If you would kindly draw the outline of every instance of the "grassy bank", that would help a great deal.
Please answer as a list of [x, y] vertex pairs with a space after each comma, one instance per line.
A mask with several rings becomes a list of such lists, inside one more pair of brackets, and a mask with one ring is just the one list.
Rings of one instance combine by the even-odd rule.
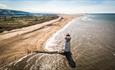
[[7, 31], [14, 29], [20, 28], [33, 25], [45, 22], [46, 21], [52, 20], [58, 18], [58, 16], [22, 16], [24, 17], [20, 16], [22, 17], [8, 17], [0, 18], [0, 32]]

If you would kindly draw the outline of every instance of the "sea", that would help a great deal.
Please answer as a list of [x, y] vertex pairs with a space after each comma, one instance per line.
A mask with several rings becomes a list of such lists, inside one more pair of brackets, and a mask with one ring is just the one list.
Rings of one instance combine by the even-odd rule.
[[76, 63], [78, 68], [76, 69], [81, 70], [115, 70], [115, 13], [106, 13], [104, 14], [101, 13], [97, 14], [86, 14], [78, 18], [78, 17], [74, 19], [66, 25], [61, 29], [51, 36], [46, 42], [44, 48], [50, 51], [62, 51], [64, 46], [65, 40], [65, 36], [68, 32], [70, 34], [71, 38], [71, 52], [73, 53], [73, 57]]

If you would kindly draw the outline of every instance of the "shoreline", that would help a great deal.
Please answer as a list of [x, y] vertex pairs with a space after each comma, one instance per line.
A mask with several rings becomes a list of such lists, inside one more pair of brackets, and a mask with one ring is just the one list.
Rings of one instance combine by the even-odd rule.
[[[70, 33], [71, 35], [71, 31], [64, 32], [71, 24], [77, 20], [78, 21], [84, 16], [80, 16], [80, 17], [73, 18], [70, 22], [67, 23], [69, 24], [67, 24], [62, 28], [55, 33], [45, 42], [45, 46], [44, 46], [46, 51], [51, 51], [49, 52], [58, 51], [62, 51], [62, 47], [60, 45], [61, 42], [63, 45], [64, 41], [65, 40], [63, 40], [65, 36], [67, 34], [65, 33]], [[61, 37], [57, 38], [59, 39], [61, 40], [58, 40], [58, 42], [56, 37], [60, 34]], [[61, 39], [62, 37], [63, 39]], [[55, 48], [54, 49], [54, 47], [55, 47]]]
[[56, 22], [49, 25], [45, 26], [38, 30], [22, 35], [20, 35], [6, 39], [0, 41], [0, 52], [1, 50], [0, 55], [1, 55], [0, 58], [0, 65], [9, 63], [13, 61], [17, 60], [22, 57], [32, 52], [37, 50], [38, 51], [44, 50], [43, 46], [44, 44], [50, 36], [63, 27], [74, 18], [76, 17], [74, 16], [61, 16], [64, 18], [61, 20]]

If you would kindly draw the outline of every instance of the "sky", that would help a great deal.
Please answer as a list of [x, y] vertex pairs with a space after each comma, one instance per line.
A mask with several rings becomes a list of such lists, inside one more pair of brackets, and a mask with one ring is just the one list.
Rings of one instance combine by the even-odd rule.
[[0, 8], [3, 9], [8, 9], [19, 10], [31, 12], [36, 13], [60, 13], [69, 14], [84, 13], [115, 13], [115, 0], [0, 0]]

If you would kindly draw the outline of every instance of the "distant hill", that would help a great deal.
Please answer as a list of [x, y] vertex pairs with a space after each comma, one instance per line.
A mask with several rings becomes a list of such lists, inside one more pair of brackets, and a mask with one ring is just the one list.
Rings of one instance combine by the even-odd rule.
[[4, 9], [0, 9], [0, 16], [26, 16], [33, 15], [31, 13], [27, 12], [14, 10]]
[[0, 9], [0, 16], [47, 16], [52, 15], [56, 16], [56, 14], [52, 14], [44, 13], [33, 13], [21, 11], [16, 10], [4, 9]]

